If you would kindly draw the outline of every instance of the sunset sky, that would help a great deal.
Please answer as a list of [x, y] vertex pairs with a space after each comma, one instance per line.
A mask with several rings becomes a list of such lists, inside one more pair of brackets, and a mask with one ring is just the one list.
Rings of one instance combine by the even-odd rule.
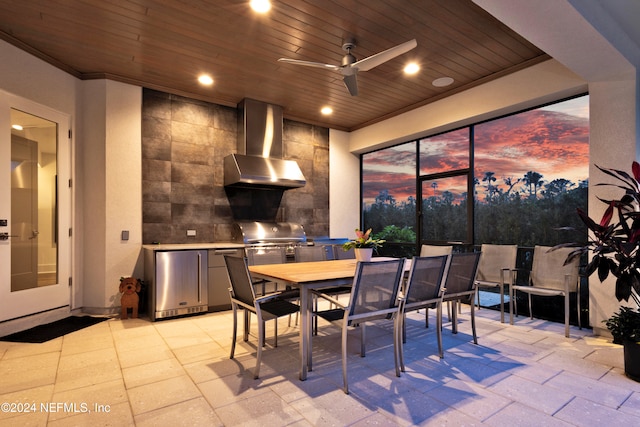
[[[543, 184], [561, 178], [571, 181], [576, 187], [579, 182], [588, 178], [589, 142], [588, 95], [567, 101], [484, 123], [475, 126], [475, 176], [481, 187], [476, 189], [479, 197], [486, 185], [482, 180], [486, 172], [493, 172], [496, 179], [492, 184], [505, 189], [503, 179], [510, 177], [514, 180], [521, 178], [530, 170], [542, 175]], [[365, 204], [370, 205], [382, 190], [388, 190], [398, 203], [406, 201], [409, 196], [415, 196], [416, 143], [412, 142], [365, 155], [363, 172]], [[421, 144], [421, 174], [448, 171], [468, 167], [468, 129], [463, 129], [423, 140]], [[457, 193], [466, 189], [447, 188], [447, 182], [440, 182], [434, 192], [439, 195], [445, 189]], [[525, 191], [524, 183], [514, 186], [514, 191]]]

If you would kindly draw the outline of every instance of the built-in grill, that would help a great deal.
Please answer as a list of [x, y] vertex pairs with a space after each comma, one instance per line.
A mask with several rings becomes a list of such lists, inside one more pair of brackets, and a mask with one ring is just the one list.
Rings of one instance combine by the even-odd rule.
[[247, 247], [285, 247], [288, 257], [293, 257], [294, 253], [294, 247], [298, 245], [306, 244], [307, 240], [306, 234], [302, 225], [297, 223], [287, 222], [273, 222], [254, 221], [250, 222], [239, 222], [235, 223], [232, 237], [234, 242], [243, 244]]

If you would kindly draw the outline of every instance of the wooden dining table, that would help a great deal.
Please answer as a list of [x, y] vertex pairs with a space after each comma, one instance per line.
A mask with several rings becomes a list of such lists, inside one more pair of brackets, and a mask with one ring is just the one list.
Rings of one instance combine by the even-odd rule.
[[[310, 364], [311, 350], [311, 335], [312, 331], [311, 322], [311, 305], [310, 290], [352, 284], [355, 274], [357, 261], [353, 259], [344, 259], [340, 260], [333, 260], [313, 262], [302, 262], [279, 264], [253, 265], [248, 267], [254, 279], [263, 279], [268, 281], [290, 286], [300, 290], [300, 340], [299, 345], [300, 365], [299, 376], [300, 380], [306, 380]], [[386, 257], [374, 257], [371, 261], [378, 261], [394, 259]]]

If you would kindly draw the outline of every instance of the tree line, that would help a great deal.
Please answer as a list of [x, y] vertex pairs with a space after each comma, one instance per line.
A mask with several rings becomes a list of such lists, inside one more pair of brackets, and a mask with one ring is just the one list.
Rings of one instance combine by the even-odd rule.
[[[555, 179], [546, 183], [542, 174], [534, 171], [529, 171], [520, 178], [506, 177], [499, 184], [494, 172], [485, 172], [479, 179], [474, 177], [474, 244], [488, 243], [499, 244], [517, 244], [521, 246], [550, 245], [571, 241], [585, 243], [587, 238], [586, 229], [576, 213], [577, 207], [587, 210], [588, 180], [574, 183], [566, 179]], [[413, 195], [400, 202], [387, 190], [382, 190], [371, 205], [362, 209], [365, 229], [372, 228], [375, 237], [398, 243], [417, 244], [417, 200]], [[434, 186], [434, 194], [423, 198], [421, 207], [423, 226], [422, 241], [465, 241], [467, 227], [472, 226], [467, 219], [468, 205], [466, 194], [456, 198], [450, 191], [445, 190], [437, 193]], [[575, 228], [577, 232], [559, 231], [567, 227]]]

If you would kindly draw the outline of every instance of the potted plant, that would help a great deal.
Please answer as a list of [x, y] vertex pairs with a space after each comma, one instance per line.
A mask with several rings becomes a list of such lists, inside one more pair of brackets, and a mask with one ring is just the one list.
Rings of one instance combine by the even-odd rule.
[[342, 246], [343, 251], [348, 251], [353, 248], [354, 248], [357, 261], [370, 261], [373, 253], [387, 241], [379, 239], [373, 239], [371, 236], [372, 229], [371, 228], [364, 232], [358, 229], [355, 230], [356, 235], [356, 239], [346, 242]]
[[594, 221], [582, 210], [578, 208], [578, 214], [589, 230], [590, 234], [586, 245], [570, 244], [558, 245], [557, 247], [577, 246], [576, 250], [570, 253], [566, 262], [589, 252], [593, 255], [585, 270], [586, 276], [597, 272], [601, 283], [611, 274], [616, 277], [615, 294], [618, 301], [628, 302], [630, 298], [635, 302], [636, 308], [623, 307], [605, 322], [615, 341], [624, 345], [625, 371], [628, 377], [640, 382], [640, 313], [638, 309], [640, 303], [640, 164], [634, 160], [632, 166], [632, 176], [621, 170], [597, 167], [603, 172], [619, 181], [617, 184], [596, 184], [600, 185], [612, 185], [624, 190], [624, 195], [619, 199], [610, 200], [598, 199], [609, 205], [599, 223]]

